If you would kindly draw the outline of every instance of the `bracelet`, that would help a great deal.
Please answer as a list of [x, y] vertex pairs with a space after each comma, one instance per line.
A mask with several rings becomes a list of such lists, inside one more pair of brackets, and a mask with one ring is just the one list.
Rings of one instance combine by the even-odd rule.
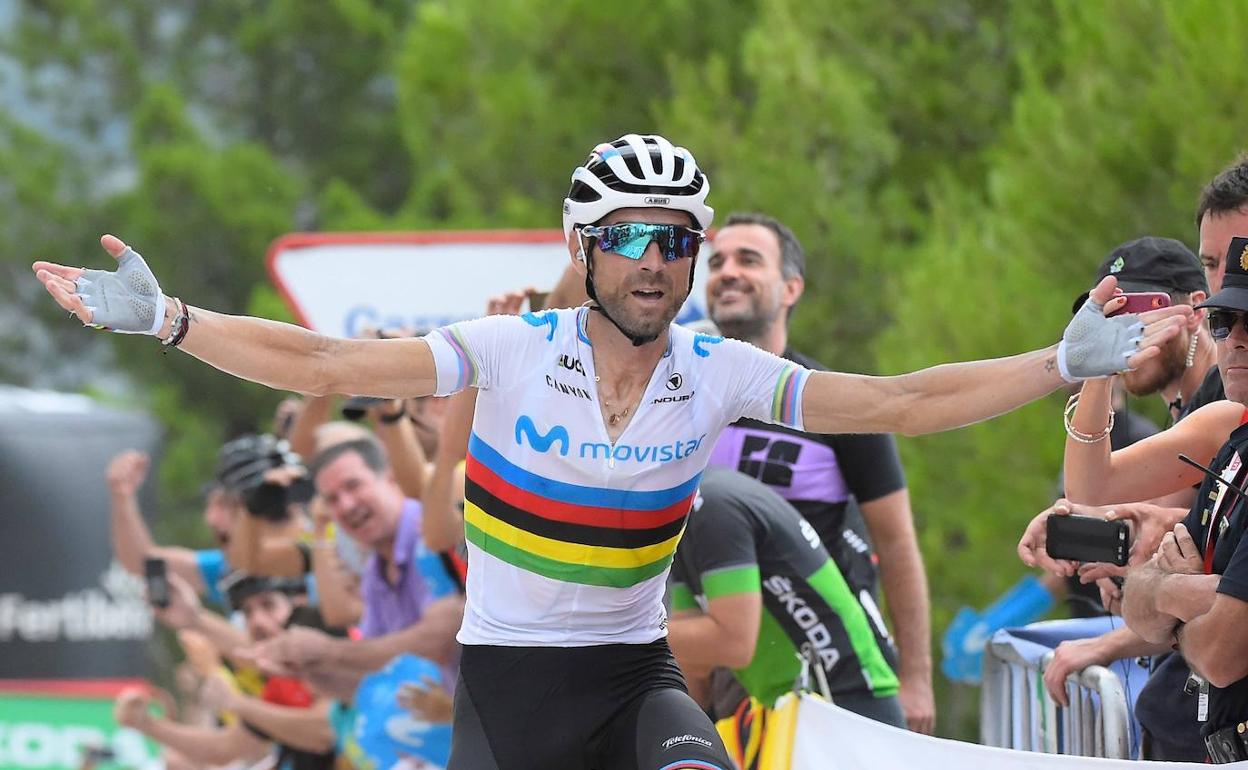
[[190, 317], [186, 306], [180, 298], [173, 297], [177, 313], [172, 322], [169, 336], [161, 342], [162, 348], [162, 353], [167, 353], [169, 349], [178, 347], [184, 339], [189, 328]]
[[1072, 426], [1072, 417], [1079, 400], [1079, 393], [1071, 396], [1067, 403], [1063, 416], [1063, 420], [1066, 433], [1073, 440], [1080, 443], [1089, 444], [1097, 443], [1109, 437], [1114, 426], [1115, 414], [1111, 406], [1108, 423], [1100, 434], [1092, 435], [1083, 433]]
[[397, 422], [403, 418], [406, 414], [406, 402], [401, 402], [400, 407], [396, 412], [389, 414], [378, 414], [378, 421], [385, 424], [392, 424]]

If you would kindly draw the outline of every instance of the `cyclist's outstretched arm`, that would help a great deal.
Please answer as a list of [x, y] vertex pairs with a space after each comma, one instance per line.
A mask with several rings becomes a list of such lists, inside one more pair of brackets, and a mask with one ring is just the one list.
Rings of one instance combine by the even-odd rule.
[[942, 365], [890, 378], [816, 371], [810, 375], [802, 397], [804, 429], [818, 433], [887, 432], [915, 435], [958, 428], [999, 415], [1046, 395], [1062, 385], [1066, 378], [1073, 380], [1104, 376], [1137, 366], [1160, 353], [1160, 346], [1179, 332], [1185, 316], [1192, 311], [1185, 305], [1139, 314], [1106, 318], [1100, 311], [1116, 311], [1124, 301], [1113, 297], [1115, 283], [1112, 277], [1101, 282], [1067, 328], [1061, 345], [1005, 358]]
[[[339, 393], [393, 397], [432, 395], [436, 385], [433, 357], [425, 341], [418, 339], [378, 340], [351, 340], [330, 338], [293, 325], [255, 318], [228, 315], [187, 306], [188, 321], [180, 347], [188, 353], [225, 372], [275, 388], [313, 394]], [[59, 305], [83, 322], [121, 332], [155, 335], [164, 341], [181, 330], [174, 325], [181, 309], [173, 299], [165, 296], [142, 258], [113, 235], [104, 235], [100, 243], [118, 262], [118, 270], [112, 273], [39, 261], [33, 265], [36, 275]]]

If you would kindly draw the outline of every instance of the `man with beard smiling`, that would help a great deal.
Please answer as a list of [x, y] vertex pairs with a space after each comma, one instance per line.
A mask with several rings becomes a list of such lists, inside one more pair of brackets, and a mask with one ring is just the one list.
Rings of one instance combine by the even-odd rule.
[[[1191, 309], [1172, 308], [1111, 320], [1100, 313], [1115, 284], [1107, 279], [1068, 327], [1059, 346], [994, 360], [945, 365], [890, 378], [812, 371], [738, 341], [693, 332], [671, 324], [691, 288], [696, 255], [714, 216], [705, 200], [710, 186], [690, 153], [660, 136], [631, 134], [597, 146], [574, 172], [562, 215], [568, 251], [594, 305], [521, 316], [497, 316], [453, 324], [416, 340], [335, 340], [291, 325], [214, 313], [165, 296], [143, 258], [112, 235], [100, 242], [119, 261], [117, 274], [39, 261], [32, 267], [56, 302], [86, 324], [154, 336], [232, 374], [282, 389], [317, 394], [336, 392], [397, 398], [479, 389], [467, 468], [465, 523], [469, 554], [468, 600], [459, 637], [465, 648], [456, 693], [451, 768], [714, 769], [730, 766], [725, 750], [706, 714], [690, 699], [666, 643], [665, 578], [711, 448], [724, 426], [746, 416], [821, 433], [870, 432], [926, 433], [952, 429], [1003, 413], [1051, 392], [1064, 382], [1112, 374], [1153, 357]], [[660, 451], [677, 443], [694, 450], [668, 459]], [[547, 374], [576, 387], [569, 392], [548, 387]], [[349, 519], [372, 532], [366, 515]]]
[[[928, 594], [921, 553], [918, 548], [905, 478], [893, 437], [887, 434], [823, 435], [745, 418], [726, 428], [712, 454], [710, 463], [736, 469], [765, 483], [791, 503], [816, 530], [859, 603], [866, 609], [877, 644], [900, 675], [899, 699], [910, 729], [931, 734], [935, 720]], [[788, 322], [804, 290], [805, 256], [800, 242], [785, 224], [762, 214], [732, 214], [714, 237], [714, 253], [708, 258], [707, 301], [711, 319], [725, 336], [747, 342], [815, 371], [826, 368], [788, 346]], [[899, 650], [895, 650], [874, 598], [877, 562]]]

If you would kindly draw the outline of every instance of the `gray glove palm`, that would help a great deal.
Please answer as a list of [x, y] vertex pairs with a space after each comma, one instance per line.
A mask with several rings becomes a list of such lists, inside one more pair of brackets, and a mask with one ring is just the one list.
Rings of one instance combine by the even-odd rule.
[[92, 314], [92, 325], [121, 333], [156, 335], [163, 324], [165, 312], [165, 298], [154, 275], [142, 257], [128, 246], [118, 259], [118, 269], [114, 272], [86, 268], [76, 282], [76, 290], [83, 303]]
[[1142, 338], [1144, 326], [1133, 313], [1106, 318], [1103, 314], [1103, 306], [1089, 299], [1078, 311], [1067, 326], [1058, 347], [1058, 367], [1063, 378], [1070, 382], [1111, 375], [1127, 369], [1127, 360], [1138, 351], [1138, 344]]

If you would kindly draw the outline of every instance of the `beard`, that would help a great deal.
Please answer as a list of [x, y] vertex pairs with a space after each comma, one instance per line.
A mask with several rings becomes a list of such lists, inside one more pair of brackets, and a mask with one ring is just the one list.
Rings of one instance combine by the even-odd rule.
[[[595, 286], [598, 303], [610, 318], [626, 336], [637, 338], [658, 338], [674, 320], [688, 295], [688, 290], [677, 292], [666, 274], [659, 274], [650, 279], [638, 275], [624, 282], [620, 289], [608, 293]], [[649, 289], [663, 291], [664, 304], [659, 308], [637, 308], [630, 300], [632, 291]]]
[[1187, 369], [1186, 360], [1189, 341], [1176, 337], [1167, 344], [1156, 359], [1145, 364], [1144, 368], [1123, 374], [1123, 385], [1130, 394], [1139, 397], [1155, 394], [1181, 377]]
[[770, 309], [764, 307], [762, 293], [756, 291], [743, 295], [749, 306], [725, 310], [714, 303], [713, 299], [708, 309], [710, 317], [724, 337], [745, 341], [760, 339], [775, 322], [781, 312], [777, 306]]

